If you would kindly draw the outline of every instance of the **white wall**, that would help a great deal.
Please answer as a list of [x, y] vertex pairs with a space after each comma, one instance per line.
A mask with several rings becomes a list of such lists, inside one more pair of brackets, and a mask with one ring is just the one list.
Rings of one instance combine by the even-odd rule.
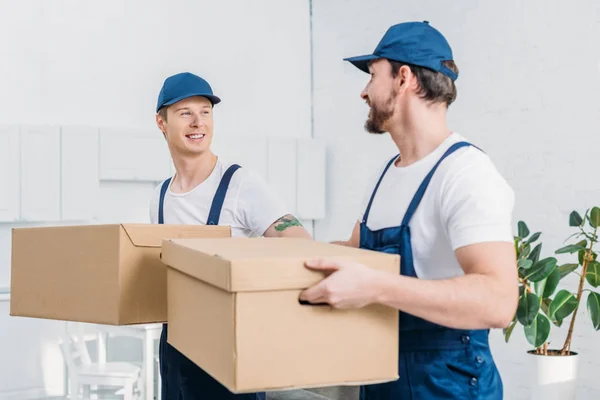
[[[600, 114], [599, 68], [600, 6], [595, 0], [518, 2], [436, 1], [422, 2], [313, 0], [314, 92], [314, 136], [327, 144], [327, 218], [316, 223], [315, 237], [323, 241], [348, 237], [364, 193], [363, 185], [378, 164], [396, 151], [387, 137], [368, 136], [362, 129], [367, 110], [359, 95], [368, 77], [341, 59], [372, 51], [387, 27], [402, 20], [428, 20], [445, 33], [454, 48], [461, 75], [458, 82], [459, 96], [450, 113], [451, 125], [490, 153], [517, 193], [515, 220], [525, 218], [534, 229], [544, 231], [546, 253], [557, 247], [568, 233], [566, 225], [568, 211], [597, 205], [597, 179], [585, 174], [596, 169], [597, 130]], [[139, 0], [94, 2], [29, 0], [21, 1], [0, 0], [3, 22], [0, 26], [0, 89], [0, 124], [62, 125], [144, 130], [149, 136], [160, 135], [154, 126], [155, 101], [164, 76], [186, 69], [206, 77], [223, 100], [216, 110], [216, 140], [231, 135], [295, 137], [306, 138], [311, 136], [310, 46], [309, 1], [233, 0], [216, 2]], [[51, 343], [63, 327], [51, 322], [9, 318], [7, 301], [1, 304], [0, 337], [10, 340], [0, 342], [0, 396], [59, 385], [57, 376], [47, 384], [40, 369], [46, 343]], [[106, 222], [140, 221], [147, 217], [146, 204], [154, 182], [100, 182], [94, 221]], [[516, 331], [510, 344], [503, 344], [498, 331], [493, 334], [493, 347], [505, 382], [507, 399], [522, 399], [527, 397], [527, 368], [523, 354], [527, 347], [520, 331]], [[583, 355], [581, 374], [581, 398], [593, 398], [600, 385], [595, 377], [600, 353], [583, 309], [574, 345]], [[21, 224], [0, 224], [0, 285], [8, 280], [10, 228]], [[557, 330], [554, 337], [560, 342], [565, 333]], [[26, 340], [16, 346], [15, 338]]]
[[[472, 0], [456, 2], [442, 1], [413, 2], [405, 1], [315, 0], [313, 6], [314, 78], [314, 137], [325, 141], [328, 149], [327, 202], [328, 218], [315, 224], [318, 239], [329, 240], [348, 237], [359, 209], [365, 181], [385, 159], [396, 151], [389, 138], [370, 136], [362, 129], [368, 108], [358, 96], [369, 77], [341, 59], [372, 52], [387, 28], [395, 23], [411, 20], [427, 20], [444, 33], [453, 47], [461, 75], [458, 81], [458, 98], [450, 113], [451, 127], [488, 151], [516, 192], [515, 222], [524, 218], [533, 229], [543, 231], [545, 255], [549, 256], [571, 232], [568, 227], [569, 211], [600, 205], [600, 186], [597, 179], [600, 111], [600, 55], [598, 41], [600, 34], [600, 3], [593, 0], [570, 2], [533, 0], [525, 2], [513, 0], [486, 2]], [[524, 351], [530, 349], [517, 327], [510, 343], [505, 345], [499, 332], [493, 332], [493, 347], [506, 387], [505, 399], [527, 399], [527, 369]], [[581, 352], [581, 399], [597, 398], [600, 388], [597, 373], [600, 363], [599, 333], [593, 333], [584, 305], [579, 314], [573, 349]], [[552, 336], [557, 347], [564, 340], [566, 331], [558, 330]]]
[[[125, 133], [133, 132], [149, 140], [130, 155], [134, 161], [149, 150], [168, 157], [165, 145], [162, 151], [152, 139], [163, 140], [154, 122], [157, 96], [164, 79], [174, 73], [188, 70], [206, 78], [223, 101], [215, 108], [215, 145], [226, 154], [239, 154], [239, 147], [229, 145], [239, 140], [268, 155], [270, 149], [311, 137], [310, 33], [309, 4], [306, 0], [285, 1], [265, 0], [252, 1], [234, 0], [208, 1], [108, 0], [100, 2], [69, 0], [32, 0], [24, 1], [0, 0], [2, 20], [0, 27], [0, 89], [0, 126], [47, 128], [62, 130], [83, 128], [101, 134], [116, 130]], [[46, 391], [51, 394], [61, 393], [63, 381], [61, 376], [50, 376], [44, 368], [61, 364], [55, 349], [49, 350], [64, 327], [61, 322], [9, 317], [7, 296], [0, 297], [0, 399], [23, 398]], [[0, 289], [10, 282], [10, 230], [14, 227], [50, 224], [148, 222], [148, 201], [157, 182], [150, 180], [101, 180], [95, 180], [97, 193], [90, 200], [89, 218], [81, 220], [58, 219], [0, 223]], [[61, 155], [39, 146], [25, 167], [29, 175], [48, 174], [49, 165], [43, 159], [55, 162]], [[66, 192], [51, 188], [44, 192], [28, 192], [22, 198], [62, 199]], [[245, 166], [263, 166], [247, 153], [234, 160]], [[98, 159], [101, 177], [103, 161], [117, 161], [118, 154], [103, 153]], [[307, 203], [289, 205], [306, 211], [306, 204], [315, 209], [309, 198]], [[87, 146], [82, 151], [92, 157], [99, 152]], [[77, 170], [77, 165], [67, 164], [60, 172]], [[298, 185], [304, 185], [307, 177], [298, 172]], [[278, 172], [293, 171], [296, 180], [295, 164]], [[273, 179], [271, 165], [263, 174]], [[0, 194], [0, 209], [7, 206], [4, 198]], [[72, 186], [66, 196], [74, 194], [78, 186]], [[296, 154], [294, 147], [288, 147], [291, 156]], [[280, 142], [269, 142], [269, 138], [281, 138]], [[305, 155], [300, 148], [298, 158], [303, 159]], [[305, 221], [310, 231], [313, 221]], [[290, 203], [297, 198], [287, 196]]]

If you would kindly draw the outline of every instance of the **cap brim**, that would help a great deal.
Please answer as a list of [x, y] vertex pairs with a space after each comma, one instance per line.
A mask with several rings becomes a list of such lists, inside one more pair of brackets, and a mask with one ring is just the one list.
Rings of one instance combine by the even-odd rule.
[[369, 62], [377, 59], [382, 58], [381, 57], [370, 54], [371, 55], [365, 55], [347, 58], [344, 58], [344, 61], [347, 61], [351, 63], [356, 67], [362, 71], [366, 73], [369, 73]]
[[168, 102], [166, 102], [160, 107], [169, 106], [187, 98], [198, 96], [204, 97], [210, 100], [213, 105], [215, 105], [221, 102], [220, 98], [216, 96], [204, 93], [190, 93], [173, 99]]

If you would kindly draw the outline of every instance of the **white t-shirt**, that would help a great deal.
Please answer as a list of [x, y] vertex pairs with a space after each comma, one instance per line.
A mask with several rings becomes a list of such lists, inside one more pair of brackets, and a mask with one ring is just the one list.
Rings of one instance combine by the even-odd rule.
[[[411, 240], [415, 271], [418, 277], [428, 279], [441, 279], [460, 276], [463, 272], [454, 254], [455, 249], [471, 244], [493, 241], [513, 242], [512, 213], [514, 205], [514, 192], [484, 152], [471, 145], [457, 150], [442, 161], [434, 174], [424, 195], [410, 222]], [[367, 220], [367, 228], [374, 230], [401, 225], [405, 213], [417, 189], [425, 177], [450, 146], [465, 139], [454, 132], [439, 147], [422, 159], [406, 167], [396, 167], [393, 163], [386, 173], [378, 189]], [[370, 180], [359, 217], [361, 221], [374, 188], [385, 167], [390, 160], [388, 159]]]
[[[266, 182], [258, 175], [242, 166], [232, 176], [220, 215], [219, 225], [231, 226], [233, 237], [255, 237], [262, 236], [269, 226], [281, 217], [290, 213], [280, 198]], [[225, 163], [218, 159], [214, 169], [206, 180], [187, 193], [172, 193], [171, 188], [172, 180], [165, 195], [163, 207], [164, 224], [206, 224], [213, 199], [223, 175], [231, 164]], [[150, 203], [150, 217], [151, 223], [158, 223], [158, 208], [162, 182], [155, 190]]]

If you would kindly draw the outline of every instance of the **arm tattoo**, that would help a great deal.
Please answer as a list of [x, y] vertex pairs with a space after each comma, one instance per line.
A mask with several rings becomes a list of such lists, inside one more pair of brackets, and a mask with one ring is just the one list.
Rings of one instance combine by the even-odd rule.
[[298, 219], [291, 215], [287, 215], [280, 218], [274, 223], [274, 227], [277, 231], [281, 232], [293, 226], [302, 226], [302, 225], [298, 220]]

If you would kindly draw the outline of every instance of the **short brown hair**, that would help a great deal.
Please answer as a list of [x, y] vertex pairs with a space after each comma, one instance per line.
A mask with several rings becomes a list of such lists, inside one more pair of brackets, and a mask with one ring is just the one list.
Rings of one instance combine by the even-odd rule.
[[167, 108], [169, 107], [163, 107], [159, 109], [158, 113], [164, 121], [167, 121]]
[[[457, 90], [454, 82], [447, 76], [440, 72], [436, 72], [427, 68], [422, 67], [390, 60], [392, 71], [392, 76], [395, 78], [398, 74], [399, 70], [403, 65], [407, 65], [411, 70], [413, 74], [417, 77], [419, 88], [418, 93], [422, 99], [435, 103], [445, 103], [447, 107], [457, 98]], [[458, 74], [458, 68], [453, 61], [443, 61], [443, 65]]]

